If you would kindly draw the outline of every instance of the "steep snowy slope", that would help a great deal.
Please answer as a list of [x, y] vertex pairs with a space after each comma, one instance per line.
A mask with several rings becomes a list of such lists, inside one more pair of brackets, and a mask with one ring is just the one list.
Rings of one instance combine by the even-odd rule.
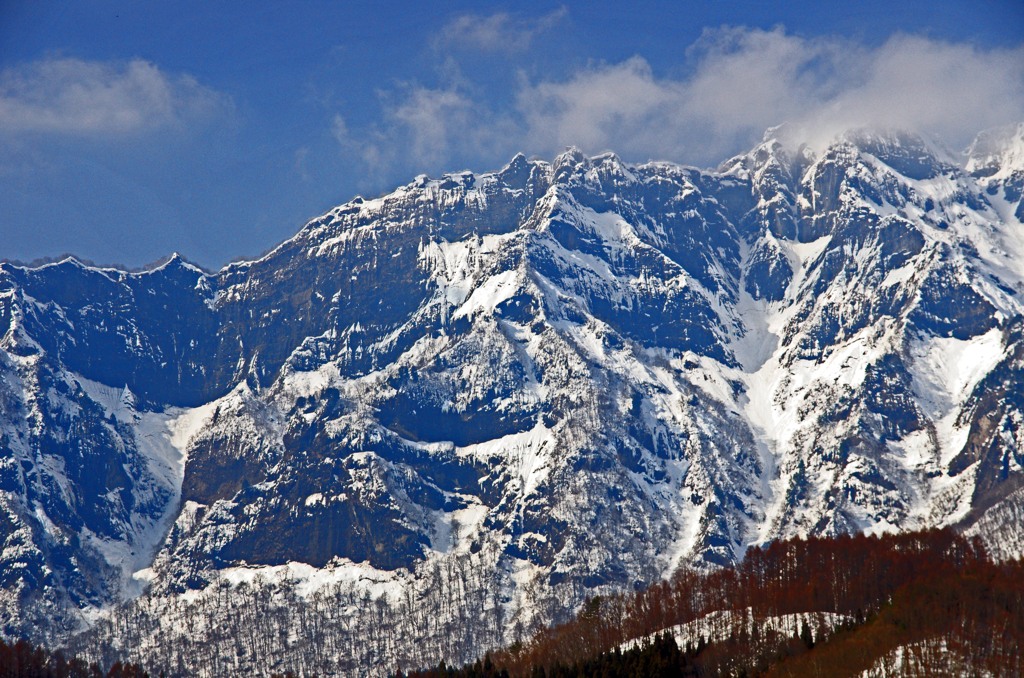
[[[749, 300], [742, 315], [752, 336], [737, 343], [744, 359], [748, 419], [779, 465], [775, 499], [762, 533], [765, 538], [780, 534], [902, 528], [957, 522], [992, 489], [977, 482], [993, 473], [991, 463], [974, 464], [960, 453], [983, 434], [970, 416], [978, 414], [977, 399], [994, 397], [993, 386], [982, 381], [1020, 345], [1011, 332], [1021, 312], [1020, 295], [1024, 259], [1019, 252], [1022, 233], [1019, 222], [1004, 219], [963, 171], [942, 160], [920, 140], [906, 135], [876, 136], [852, 133], [806, 166], [790, 158], [773, 142], [728, 165], [729, 173], [751, 177], [760, 199], [756, 212], [771, 215], [754, 248], [777, 258], [776, 268], [794, 272], [779, 300]], [[771, 228], [778, 222], [795, 224], [796, 240], [778, 240]], [[791, 171], [792, 189], [777, 188], [770, 172]], [[1015, 441], [999, 449], [1012, 458], [1019, 447]]]
[[[183, 670], [244, 670], [256, 665], [330, 672], [459, 658], [520, 636], [596, 592], [646, 585], [683, 563], [712, 566], [736, 561], [748, 546], [782, 536], [962, 524], [1007, 557], [1018, 553], [1021, 467], [1023, 227], [1020, 220], [1022, 127], [979, 136], [964, 168], [919, 138], [903, 133], [849, 132], [818, 155], [771, 138], [712, 172], [660, 163], [632, 166], [609, 154], [591, 158], [571, 149], [548, 163], [517, 156], [500, 172], [423, 177], [377, 200], [356, 199], [321, 216], [265, 257], [208, 275], [176, 257], [157, 270], [137, 275], [85, 267], [71, 260], [37, 269], [0, 267], [0, 307], [5, 544], [1, 559], [7, 634], [64, 637], [74, 624], [152, 584], [145, 595], [102, 616], [83, 643], [160, 657]], [[207, 635], [260, 609], [228, 657]], [[59, 625], [42, 622], [56, 606], [63, 610]]]

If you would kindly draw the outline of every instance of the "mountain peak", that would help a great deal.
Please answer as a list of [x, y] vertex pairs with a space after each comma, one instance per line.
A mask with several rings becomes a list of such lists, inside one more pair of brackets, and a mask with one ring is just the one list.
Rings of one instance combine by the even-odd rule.
[[182, 270], [192, 272], [197, 272], [207, 276], [207, 272], [189, 261], [178, 251], [174, 251], [164, 261], [158, 261], [156, 265], [146, 269], [143, 273], [168, 272]]
[[762, 136], [762, 143], [777, 141], [785, 137], [789, 136], [793, 129], [793, 126], [789, 123], [783, 123], [766, 128]]
[[525, 166], [528, 162], [526, 155], [522, 152], [517, 152], [501, 171], [502, 172], [511, 169]]
[[531, 171], [530, 163], [522, 152], [518, 152], [497, 174], [497, 177], [507, 185], [516, 188], [521, 188], [525, 187], [529, 179]]
[[929, 179], [952, 169], [955, 165], [951, 160], [949, 153], [921, 135], [913, 131], [897, 128], [873, 127], [850, 129], [840, 135], [830, 148], [834, 148], [839, 145], [848, 145], [860, 153], [866, 153], [876, 158], [907, 178], [915, 180]]
[[561, 153], [556, 156], [552, 164], [556, 178], [569, 174], [588, 169], [592, 166], [589, 159], [581, 149], [575, 146], [569, 146]]
[[976, 177], [991, 177], [995, 175], [1008, 175], [1016, 171], [1024, 171], [1024, 122], [981, 131], [966, 150], [966, 170]]

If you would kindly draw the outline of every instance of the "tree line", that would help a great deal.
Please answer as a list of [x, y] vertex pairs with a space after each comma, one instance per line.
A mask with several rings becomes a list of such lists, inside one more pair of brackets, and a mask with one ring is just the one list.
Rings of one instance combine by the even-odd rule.
[[0, 678], [149, 678], [150, 674], [137, 665], [130, 663], [115, 662], [104, 672], [97, 662], [90, 663], [78, 657], [66, 658], [61, 651], [52, 652], [23, 640], [19, 640], [9, 644], [0, 638]]
[[[417, 678], [623, 676], [792, 676], [851, 675], [874, 670], [884, 675], [886, 666], [922, 675], [1024, 675], [1024, 561], [992, 562], [980, 540], [969, 540], [948, 529], [880, 536], [850, 535], [780, 541], [750, 549], [737, 567], [704, 572], [683, 567], [671, 578], [636, 594], [590, 599], [572, 621], [540, 632], [527, 641], [487, 655], [484, 660], [457, 668], [442, 666], [403, 675]], [[803, 622], [787, 626], [777, 621], [788, 617]]]
[[[158, 673], [168, 675], [239, 675], [253, 671], [305, 676], [379, 673], [437, 678], [452, 676], [554, 678], [589, 675], [770, 676], [840, 675], [864, 672], [936, 674], [1024, 675], [1024, 561], [993, 562], [981, 543], [945, 529], [894, 535], [793, 539], [751, 548], [736, 567], [708, 570], [684, 568], [641, 592], [589, 597], [578, 611], [559, 609], [553, 596], [543, 596], [546, 617], [569, 620], [560, 624], [517, 632], [481, 562], [433, 569], [415, 591], [405, 588], [401, 598], [373, 597], [339, 582], [302, 599], [291, 582], [218, 583], [200, 597], [144, 597], [104, 619], [63, 654], [51, 653], [23, 641], [0, 645], [0, 676], [136, 677]], [[482, 659], [461, 666], [467, 656]], [[436, 664], [440, 656], [452, 665]]]

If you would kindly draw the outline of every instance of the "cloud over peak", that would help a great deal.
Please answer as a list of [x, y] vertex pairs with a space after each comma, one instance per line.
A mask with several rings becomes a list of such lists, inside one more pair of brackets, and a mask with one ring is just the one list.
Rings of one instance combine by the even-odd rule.
[[945, 43], [918, 36], [897, 35], [875, 48], [841, 38], [806, 39], [785, 33], [781, 28], [771, 31], [725, 28], [707, 32], [689, 52], [695, 67], [685, 78], [658, 78], [641, 57], [584, 70], [561, 82], [542, 82], [524, 87], [518, 100], [527, 140], [546, 149], [572, 143], [596, 150], [607, 146], [633, 158], [658, 158], [711, 163], [754, 142], [766, 128], [788, 121], [791, 131], [812, 145], [826, 143], [847, 129], [865, 127], [903, 128], [933, 136], [962, 149], [980, 129], [1024, 118], [1024, 48], [986, 51], [970, 45]]
[[[429, 166], [495, 165], [518, 151], [549, 156], [572, 144], [591, 152], [614, 150], [629, 160], [661, 159], [696, 164], [714, 164], [757, 143], [765, 129], [785, 122], [789, 133], [812, 145], [823, 145], [847, 129], [869, 127], [902, 128], [936, 138], [952, 148], [964, 148], [979, 130], [1024, 119], [1024, 47], [991, 49], [899, 33], [877, 46], [839, 37], [805, 38], [787, 33], [782, 27], [771, 30], [725, 27], [708, 31], [687, 50], [687, 67], [681, 76], [660, 75], [641, 54], [617, 63], [590, 63], [559, 79], [530, 78], [520, 72], [517, 90], [506, 105], [478, 97], [473, 83], [443, 82], [436, 87], [407, 84], [386, 94], [383, 116], [374, 128], [347, 130], [349, 142], [372, 138], [374, 158], [429, 160]], [[450, 35], [484, 35], [484, 26], [496, 33], [513, 20], [506, 15], [495, 15], [472, 23], [452, 23]]]

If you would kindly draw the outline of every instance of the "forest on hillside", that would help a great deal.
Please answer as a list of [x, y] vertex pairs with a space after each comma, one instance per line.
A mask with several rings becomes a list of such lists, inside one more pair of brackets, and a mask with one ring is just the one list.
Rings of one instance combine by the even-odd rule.
[[578, 676], [802, 676], [883, 675], [959, 675], [1024, 676], [1024, 562], [992, 562], [979, 540], [968, 540], [949, 529], [875, 537], [862, 535], [788, 540], [750, 549], [738, 567], [705, 572], [682, 568], [671, 578], [636, 594], [590, 600], [571, 622], [543, 631], [528, 641], [487, 655], [475, 663], [459, 668], [440, 667], [401, 675], [417, 678], [515, 676], [558, 678]]
[[[750, 549], [739, 566], [703, 572], [683, 567], [670, 578], [640, 592], [591, 599], [568, 621], [501, 650], [481, 648], [481, 659], [461, 667], [373, 667], [369, 670], [408, 678], [491, 677], [568, 678], [578, 676], [742, 676], [955, 675], [1024, 676], [1024, 561], [993, 562], [981, 543], [946, 529], [884, 536], [848, 536], [785, 540]], [[175, 669], [153, 661], [130, 663], [113, 660], [98, 662], [34, 646], [23, 641], [0, 642], [0, 678], [121, 678], [176, 674]], [[278, 675], [314, 675], [300, 669]]]

